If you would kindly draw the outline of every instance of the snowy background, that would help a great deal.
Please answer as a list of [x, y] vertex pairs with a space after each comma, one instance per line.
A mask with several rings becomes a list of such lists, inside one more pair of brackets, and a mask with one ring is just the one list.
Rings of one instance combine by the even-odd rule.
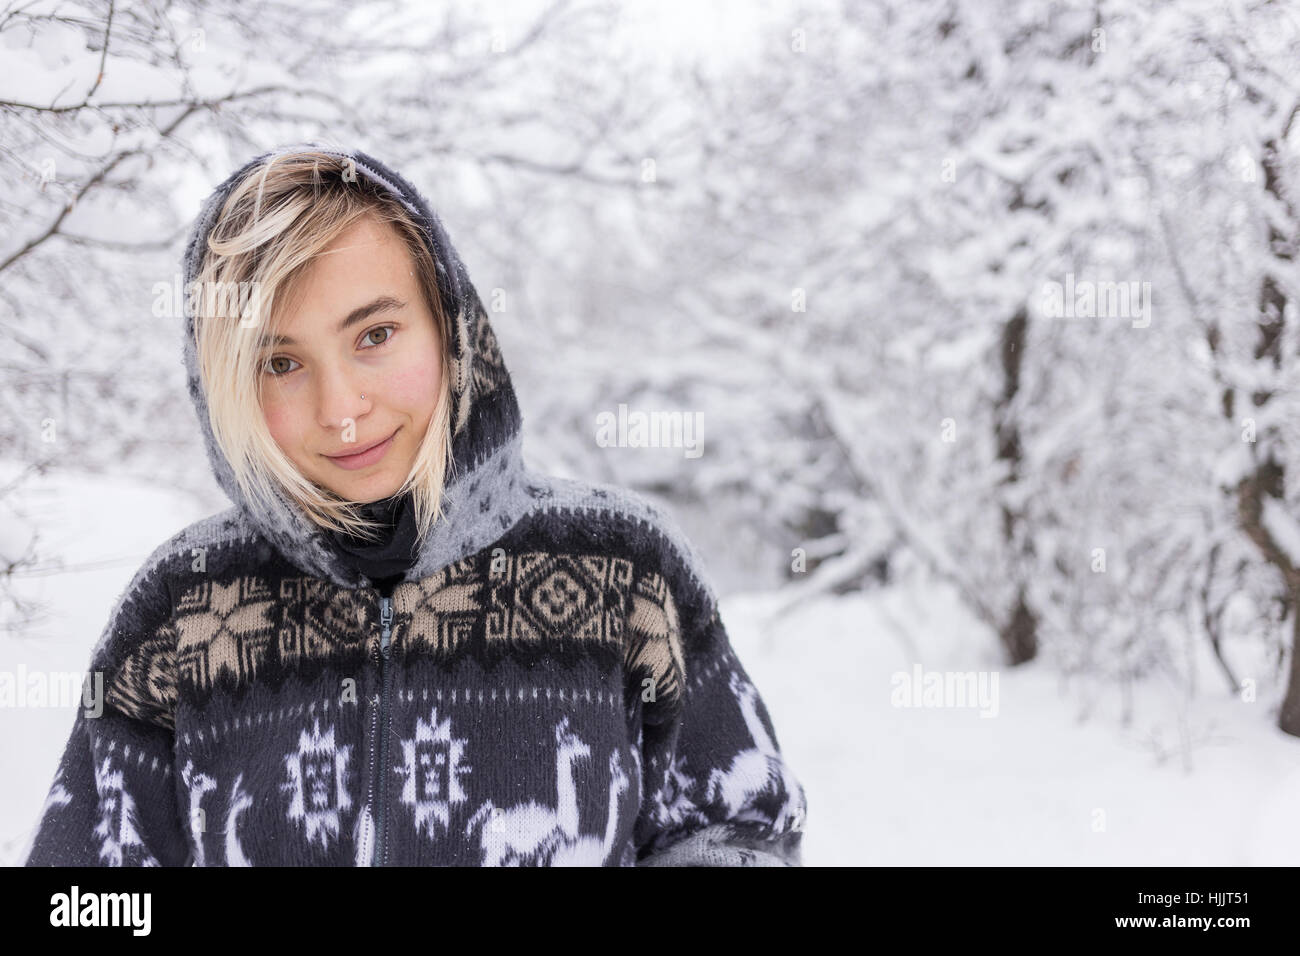
[[[717, 2], [468, 4], [277, 2], [11, 3], [0, 7], [0, 554], [0, 674], [80, 670], [134, 569], [170, 534], [226, 505], [209, 472], [184, 386], [177, 320], [154, 315], [155, 284], [172, 282], [200, 200], [239, 163], [269, 146], [311, 138], [358, 145], [404, 172], [438, 208], [493, 316], [524, 414], [528, 463], [554, 473], [628, 485], [670, 506], [709, 562], [732, 640], [772, 714], [780, 744], [808, 792], [807, 864], [1283, 864], [1300, 855], [1300, 661], [1300, 78], [1300, 7], [1268, 2]], [[73, 708], [0, 705], [0, 863], [12, 863], [35, 821], [72, 721]], [[600, 445], [594, 423], [619, 406], [700, 416], [704, 453]], [[967, 673], [993, 694], [982, 702], [920, 692]]]

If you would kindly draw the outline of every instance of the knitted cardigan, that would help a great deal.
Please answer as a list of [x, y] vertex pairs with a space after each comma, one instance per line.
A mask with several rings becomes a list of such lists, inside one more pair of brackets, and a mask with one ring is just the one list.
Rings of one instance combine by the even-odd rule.
[[[629, 489], [538, 474], [522, 460], [520, 409], [486, 311], [436, 213], [403, 177], [363, 151], [328, 149], [355, 161], [356, 172], [396, 194], [421, 224], [436, 261], [443, 306], [452, 318], [454, 472], [445, 489], [445, 512], [389, 599], [344, 561], [328, 535], [285, 497], [270, 509], [249, 507], [211, 430], [189, 315], [182, 325], [188, 388], [217, 481], [235, 506], [184, 529], [153, 551], [122, 593], [91, 655], [90, 676], [102, 675], [102, 712], [80, 708], [25, 858], [27, 865], [197, 866], [327, 865], [799, 865], [806, 794], [780, 753], [771, 717], [732, 648], [698, 555], [669, 515]], [[234, 183], [252, 164], [274, 153], [323, 145], [307, 143], [261, 155], [232, 174], [203, 205], [184, 255], [186, 287], [196, 276], [208, 232]]]

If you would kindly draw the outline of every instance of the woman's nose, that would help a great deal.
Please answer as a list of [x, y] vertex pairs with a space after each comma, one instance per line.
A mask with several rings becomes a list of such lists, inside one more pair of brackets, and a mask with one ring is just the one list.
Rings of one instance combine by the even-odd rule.
[[372, 400], [365, 395], [365, 385], [342, 369], [322, 374], [319, 386], [318, 403], [318, 424], [327, 429], [346, 429], [350, 423], [358, 421], [372, 406]]

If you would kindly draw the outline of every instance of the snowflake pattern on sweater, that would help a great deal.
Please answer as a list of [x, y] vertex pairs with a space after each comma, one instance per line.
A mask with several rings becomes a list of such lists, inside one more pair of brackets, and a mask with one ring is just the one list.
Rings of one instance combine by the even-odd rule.
[[[103, 714], [78, 714], [26, 857], [27, 865], [467, 865], [474, 866], [799, 865], [806, 795], [780, 750], [770, 715], [731, 646], [699, 557], [668, 514], [629, 490], [534, 472], [522, 459], [521, 412], [486, 310], [428, 202], [396, 172], [364, 153], [303, 144], [344, 158], [364, 182], [391, 191], [416, 215], [435, 255], [444, 307], [452, 318], [453, 438], [444, 513], [404, 580], [385, 596], [348, 565], [323, 533], [290, 503], [250, 508], [210, 430], [188, 316], [183, 340], [190, 389], [211, 467], [235, 506], [185, 529], [152, 553], [122, 595], [92, 655], [91, 670], [104, 674]], [[218, 186], [201, 211], [186, 256], [186, 281], [197, 275], [199, 254], [221, 203], [251, 162]]]

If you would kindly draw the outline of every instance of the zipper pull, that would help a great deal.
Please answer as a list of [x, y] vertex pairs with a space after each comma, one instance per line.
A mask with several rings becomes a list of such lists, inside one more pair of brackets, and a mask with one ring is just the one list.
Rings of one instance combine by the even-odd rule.
[[386, 660], [390, 655], [390, 645], [391, 625], [393, 617], [392, 599], [388, 597], [381, 597], [381, 621], [383, 628], [381, 639], [381, 651]]

